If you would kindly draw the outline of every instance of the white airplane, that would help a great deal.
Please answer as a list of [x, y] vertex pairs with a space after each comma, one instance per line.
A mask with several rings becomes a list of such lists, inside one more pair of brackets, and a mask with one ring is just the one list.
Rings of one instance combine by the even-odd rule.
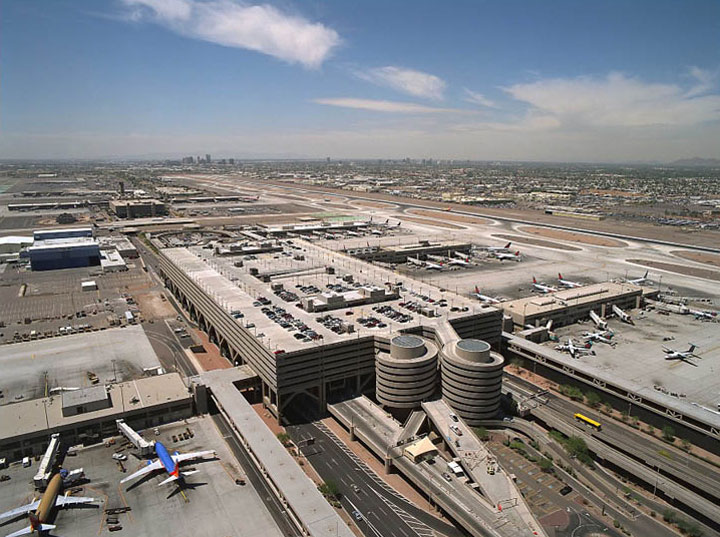
[[509, 252], [509, 250], [511, 246], [511, 242], [509, 242], [503, 247], [492, 247], [494, 246], [484, 247], [483, 249], [489, 252]]
[[443, 256], [434, 255], [428, 254], [426, 257], [431, 260], [442, 264], [442, 263], [446, 262], [446, 258]]
[[594, 312], [594, 310], [591, 310], [589, 314], [589, 315], [591, 319], [598, 329], [605, 331], [608, 329], [607, 322]]
[[502, 261], [507, 260], [511, 260], [520, 261], [520, 252], [516, 251], [515, 253], [503, 252], [496, 252], [492, 253], [493, 257]]
[[713, 311], [690, 310], [690, 313], [694, 315], [696, 320], [716, 320], [718, 313]]
[[617, 306], [613, 304], [612, 307], [612, 311], [617, 315], [620, 320], [624, 322], [629, 324], [634, 325], [634, 323], [630, 315], [625, 312], [620, 308]]
[[552, 293], [558, 291], [558, 289], [554, 287], [538, 283], [535, 277], [533, 275], [533, 281], [532, 285], [534, 290], [544, 294]]
[[461, 259], [467, 262], [470, 262], [470, 257], [466, 254], [462, 252], [456, 251], [452, 252], [452, 253], [454, 257]]
[[586, 341], [601, 342], [610, 345], [614, 347], [617, 343], [611, 340], [614, 335], [613, 331], [604, 331], [602, 332], [583, 332], [583, 339]]
[[450, 258], [448, 262], [449, 265], [460, 266], [468, 266], [471, 264], [467, 261], [462, 259], [456, 258]]
[[121, 484], [158, 470], [163, 470], [170, 476], [158, 484], [161, 485], [180, 480], [186, 476], [196, 473], [196, 470], [190, 471], [180, 471], [180, 463], [208, 456], [215, 456], [216, 452], [211, 450], [181, 454], [176, 451], [171, 455], [161, 442], [156, 442], [154, 446], [157, 458], [154, 462], [150, 461], [138, 471], [124, 478], [120, 482]]
[[664, 352], [666, 353], [665, 358], [667, 360], [678, 360], [683, 361], [696, 367], [698, 365], [688, 360], [692, 358], [702, 358], [693, 353], [697, 346], [691, 343], [687, 351], [676, 351], [665, 346], [662, 347]]
[[477, 298], [484, 303], [497, 304], [502, 303], [499, 299], [482, 294], [477, 286], [475, 286], [475, 291], [471, 295]]
[[570, 336], [565, 344], [561, 344], [555, 347], [555, 349], [565, 352], [569, 352], [572, 358], [576, 358], [581, 355], [592, 354], [596, 354], [591, 349], [592, 344], [589, 342], [585, 343], [585, 345], [580, 347], [577, 346]]
[[431, 270], [443, 270], [443, 265], [420, 260], [419, 258], [408, 257], [407, 260], [410, 264]]
[[558, 283], [562, 286], [568, 288], [576, 288], [581, 287], [584, 285], [583, 284], [565, 279], [562, 277], [561, 273], [558, 273]]
[[625, 279], [625, 282], [637, 285], [640, 285], [648, 281], [648, 279], [649, 269], [642, 277], [633, 279]]

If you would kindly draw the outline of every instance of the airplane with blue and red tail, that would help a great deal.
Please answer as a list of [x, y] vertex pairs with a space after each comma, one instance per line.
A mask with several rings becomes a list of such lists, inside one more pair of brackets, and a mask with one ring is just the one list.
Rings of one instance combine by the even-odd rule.
[[163, 470], [170, 476], [158, 485], [168, 484], [198, 472], [196, 470], [190, 471], [180, 471], [180, 464], [186, 461], [202, 458], [206, 456], [215, 456], [216, 452], [213, 450], [202, 451], [182, 454], [176, 451], [171, 455], [161, 442], [155, 442], [155, 452], [158, 458], [154, 461], [147, 461], [147, 465], [134, 473], [126, 477], [120, 481], [121, 484], [158, 470]]

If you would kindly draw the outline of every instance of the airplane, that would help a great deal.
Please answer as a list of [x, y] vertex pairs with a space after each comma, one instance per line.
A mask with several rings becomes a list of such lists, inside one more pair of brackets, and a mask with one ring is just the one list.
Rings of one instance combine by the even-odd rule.
[[497, 247], [491, 246], [482, 248], [486, 251], [491, 252], [509, 252], [512, 243], [508, 242], [504, 247]]
[[470, 262], [470, 257], [462, 252], [457, 251], [453, 251], [455, 252], [452, 252], [453, 256], [459, 259], [461, 259], [467, 262]]
[[568, 288], [576, 288], [581, 287], [584, 285], [583, 284], [565, 279], [562, 277], [561, 273], [558, 273], [558, 283], [562, 286]]
[[493, 297], [488, 296], [480, 293], [478, 286], [475, 286], [475, 292], [471, 294], [477, 298], [484, 303], [497, 304], [501, 303], [501, 301]]
[[492, 253], [493, 257], [502, 261], [506, 260], [513, 260], [520, 261], [520, 253], [521, 252], [517, 251], [514, 253], [496, 252]]
[[612, 307], [613, 312], [617, 315], [620, 320], [629, 324], [634, 325], [634, 323], [630, 315], [625, 312], [620, 308], [617, 306], [613, 304]]
[[428, 254], [426, 257], [429, 259], [433, 261], [435, 261], [441, 264], [445, 262], [446, 260], [446, 258], [442, 256]]
[[180, 472], [180, 463], [190, 460], [201, 458], [209, 455], [216, 456], [215, 450], [211, 450], [180, 454], [177, 450], [174, 454], [170, 455], [164, 445], [160, 442], [155, 442], [154, 449], [158, 458], [154, 462], [148, 461], [144, 467], [132, 474], [124, 478], [120, 482], [121, 484], [155, 471], [163, 469], [169, 474], [168, 478], [159, 483], [159, 486], [176, 481], [193, 474], [198, 471], [192, 471]]
[[589, 314], [590, 317], [593, 322], [597, 327], [597, 328], [601, 330], [606, 331], [608, 328], [607, 322], [594, 312], [594, 310], [591, 310]]
[[6, 537], [17, 537], [23, 535], [31, 534], [35, 532], [46, 532], [55, 529], [56, 525], [46, 523], [49, 519], [53, 509], [72, 505], [93, 503], [96, 499], [87, 497], [60, 495], [63, 485], [63, 480], [60, 474], [56, 473], [51, 479], [42, 498], [31, 503], [0, 514], [0, 520], [6, 518], [14, 518], [27, 513], [30, 521], [30, 526], [7, 535]]
[[717, 312], [711, 311], [690, 310], [690, 313], [693, 314], [696, 320], [715, 320], [717, 317]]
[[538, 283], [535, 277], [533, 275], [533, 289], [541, 293], [546, 294], [558, 291], [558, 289], [554, 287]]
[[602, 332], [584, 332], [583, 337], [586, 341], [601, 342], [610, 345], [614, 347], [617, 343], [611, 340], [614, 335], [613, 331], [604, 331]]
[[649, 269], [642, 277], [633, 279], [625, 279], [625, 282], [637, 285], [641, 285], [647, 281], [648, 281], [648, 279]]
[[582, 355], [591, 354], [595, 355], [595, 352], [591, 350], [592, 345], [591, 342], [586, 342], [583, 347], [577, 347], [572, 338], [570, 337], [565, 344], [561, 344], [555, 347], [555, 349], [560, 351], [569, 352], [572, 358], [576, 358]]
[[691, 343], [687, 351], [676, 351], [665, 346], [662, 347], [664, 352], [666, 353], [665, 360], [679, 360], [687, 363], [696, 367], [698, 365], [688, 360], [691, 358], [702, 358], [693, 353], [697, 346], [697, 345]]

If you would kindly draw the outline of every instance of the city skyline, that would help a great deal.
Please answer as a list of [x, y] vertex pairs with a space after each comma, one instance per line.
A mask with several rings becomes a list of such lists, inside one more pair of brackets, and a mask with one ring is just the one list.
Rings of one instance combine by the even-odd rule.
[[239, 158], [422, 158], [488, 160], [614, 162], [667, 161], [690, 157], [720, 158], [720, 94], [718, 90], [720, 55], [715, 38], [720, 32], [720, 6], [715, 2], [603, 4], [466, 2], [454, 4], [452, 11], [430, 1], [406, 5], [328, 3], [251, 5], [229, 0], [124, 0], [112, 2], [3, 3], [0, 39], [3, 77], [1, 113], [0, 158], [174, 158], [197, 153]]

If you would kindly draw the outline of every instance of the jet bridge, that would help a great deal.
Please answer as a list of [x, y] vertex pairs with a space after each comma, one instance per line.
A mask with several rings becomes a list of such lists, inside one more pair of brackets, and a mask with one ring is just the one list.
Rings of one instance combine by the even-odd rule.
[[119, 431], [139, 450], [142, 456], [148, 456], [153, 454], [155, 442], [153, 441], [148, 442], [133, 429], [125, 423], [123, 419], [116, 420]]
[[60, 444], [60, 435], [57, 433], [51, 435], [48, 447], [41, 461], [37, 472], [34, 478], [34, 484], [36, 489], [44, 489], [48, 484], [53, 472], [52, 472], [56, 459]]

